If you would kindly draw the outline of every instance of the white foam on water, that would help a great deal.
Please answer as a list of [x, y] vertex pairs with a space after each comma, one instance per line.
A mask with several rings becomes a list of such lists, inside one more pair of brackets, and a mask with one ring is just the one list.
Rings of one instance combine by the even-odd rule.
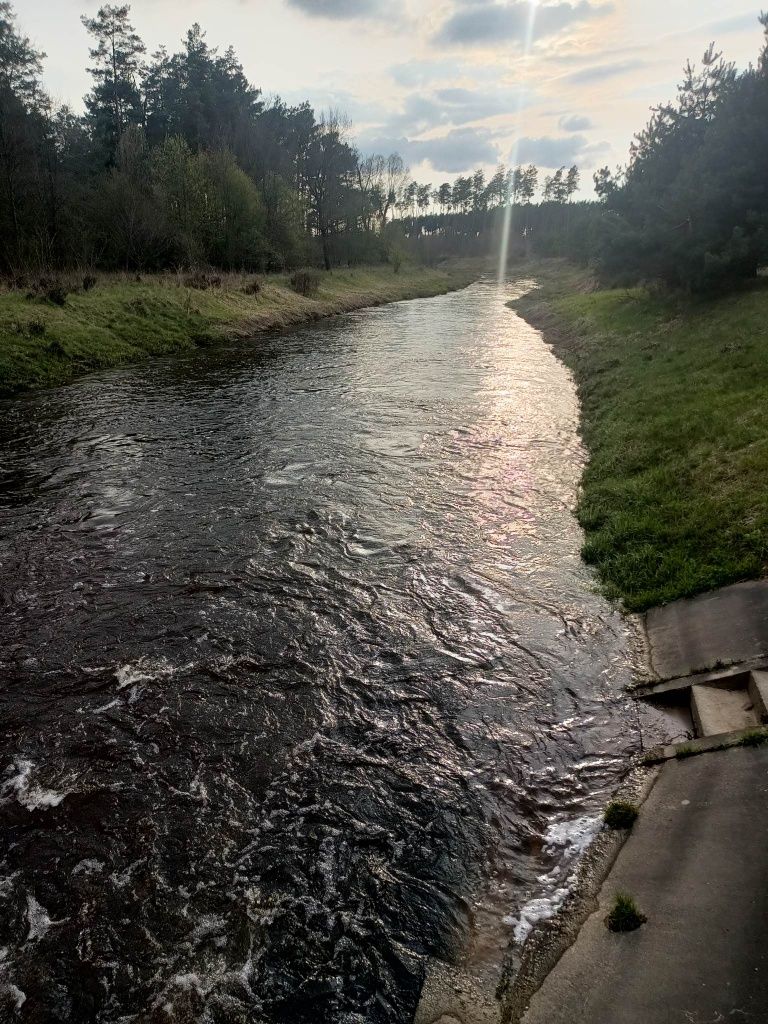
[[545, 836], [544, 852], [556, 852], [558, 848], [565, 849], [570, 860], [583, 854], [600, 830], [602, 823], [601, 816], [583, 816], [576, 819], [550, 823]]
[[14, 984], [10, 983], [3, 986], [2, 987], [11, 998], [13, 1000], [15, 1010], [20, 1010], [27, 998], [24, 992]]
[[53, 807], [58, 806], [68, 796], [67, 792], [62, 793], [34, 784], [32, 779], [35, 766], [31, 760], [18, 758], [6, 772], [9, 776], [0, 788], [0, 802], [8, 802], [14, 798], [23, 806], [30, 810]]
[[136, 683], [155, 679], [173, 674], [175, 668], [165, 658], [154, 659], [144, 658], [133, 664], [126, 664], [118, 667], [115, 672], [118, 685], [118, 689], [123, 689]]
[[26, 940], [28, 942], [36, 941], [45, 936], [49, 929], [55, 922], [52, 921], [44, 907], [32, 896], [27, 894], [27, 912], [28, 932]]
[[545, 834], [543, 852], [548, 855], [558, 857], [559, 863], [551, 872], [541, 875], [538, 880], [544, 886], [544, 893], [526, 902], [517, 915], [509, 915], [503, 919], [505, 923], [512, 926], [515, 942], [521, 944], [538, 924], [555, 916], [571, 891], [575, 880], [575, 868], [580, 858], [587, 849], [602, 827], [602, 819], [598, 816], [583, 816], [575, 819], [550, 822]]
[[93, 714], [98, 714], [106, 711], [111, 709], [116, 706], [120, 706], [120, 702], [117, 698], [99, 707], [93, 709]]
[[87, 858], [78, 862], [72, 870], [72, 875], [87, 874], [97, 873], [103, 871], [105, 866], [103, 861], [91, 858]]

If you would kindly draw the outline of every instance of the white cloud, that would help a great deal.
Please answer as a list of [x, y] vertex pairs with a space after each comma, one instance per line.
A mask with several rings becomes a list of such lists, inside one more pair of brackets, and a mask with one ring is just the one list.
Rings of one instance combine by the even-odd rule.
[[513, 0], [507, 3], [500, 3], [478, 0], [463, 6], [446, 20], [435, 37], [435, 41], [440, 44], [467, 46], [498, 46], [501, 42], [515, 41], [522, 44], [530, 32], [533, 39], [556, 35], [571, 25], [604, 15], [613, 9], [613, 4], [596, 5], [584, 0], [573, 3], [557, 2], [538, 6], [533, 12], [527, 0]]

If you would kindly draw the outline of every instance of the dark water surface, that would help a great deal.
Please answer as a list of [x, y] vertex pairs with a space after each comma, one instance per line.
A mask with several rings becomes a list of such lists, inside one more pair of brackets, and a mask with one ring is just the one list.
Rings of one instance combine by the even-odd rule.
[[513, 935], [523, 904], [557, 889], [579, 836], [592, 827], [600, 801], [617, 780], [637, 734], [619, 693], [629, 674], [624, 633], [579, 560], [580, 535], [571, 514], [584, 456], [576, 435], [577, 407], [570, 378], [534, 331], [506, 308], [497, 289], [481, 284], [459, 293], [361, 312], [255, 342], [93, 375], [64, 388], [0, 404], [0, 819], [0, 1016], [27, 1021], [403, 1022], [411, 1020], [429, 958], [480, 957]]

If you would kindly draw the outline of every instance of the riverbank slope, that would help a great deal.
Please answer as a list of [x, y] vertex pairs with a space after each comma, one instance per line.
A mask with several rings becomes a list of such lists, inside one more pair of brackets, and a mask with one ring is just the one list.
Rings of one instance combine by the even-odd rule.
[[768, 278], [738, 293], [705, 302], [659, 295], [643, 289], [597, 290], [585, 271], [555, 261], [520, 270], [534, 277], [541, 286], [510, 304], [539, 330], [575, 375], [582, 409], [582, 435], [589, 454], [577, 514], [586, 534], [583, 557], [596, 567], [605, 593], [633, 612], [765, 574], [768, 557]]
[[444, 269], [405, 267], [396, 275], [390, 266], [352, 269], [321, 274], [319, 292], [308, 298], [293, 291], [288, 275], [259, 279], [243, 275], [170, 274], [158, 275], [103, 275], [93, 279], [66, 277], [52, 283], [0, 293], [0, 396], [32, 388], [62, 384], [87, 371], [191, 349], [231, 337], [246, 337], [262, 331], [283, 328], [372, 305], [445, 293], [469, 285], [478, 275], [474, 265], [460, 263]]

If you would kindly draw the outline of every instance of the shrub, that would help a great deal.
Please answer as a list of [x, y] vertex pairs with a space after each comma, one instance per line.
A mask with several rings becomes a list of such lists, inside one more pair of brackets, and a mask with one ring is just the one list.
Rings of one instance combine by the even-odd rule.
[[605, 811], [604, 818], [605, 824], [610, 828], [616, 830], [631, 829], [638, 816], [638, 809], [634, 804], [623, 801], [612, 801], [607, 807]]
[[262, 287], [262, 282], [257, 276], [243, 286], [243, 291], [246, 295], [257, 296], [261, 293]]
[[403, 261], [403, 257], [401, 251], [396, 249], [390, 253], [390, 260], [395, 274], [399, 274]]
[[50, 354], [57, 356], [66, 356], [67, 354], [66, 350], [57, 339], [53, 339], [48, 344], [47, 349]]
[[306, 297], [314, 295], [318, 292], [321, 280], [320, 275], [318, 271], [310, 268], [306, 268], [295, 271], [291, 276], [290, 280], [291, 286], [296, 293]]
[[26, 299], [41, 299], [46, 300], [56, 305], [63, 306], [65, 303], [68, 290], [62, 281], [57, 278], [50, 278], [43, 276], [33, 281]]
[[632, 897], [626, 893], [620, 892], [616, 894], [613, 907], [605, 919], [606, 926], [613, 932], [626, 932], [635, 930], [647, 921], [647, 917], [641, 913]]
[[198, 290], [206, 290], [213, 287], [217, 287], [221, 286], [222, 280], [220, 276], [212, 275], [202, 271], [196, 271], [186, 276], [184, 283], [186, 287]]
[[66, 302], [67, 290], [65, 286], [60, 282], [56, 281], [49, 286], [45, 293], [45, 297], [54, 304], [60, 306], [64, 306]]
[[83, 291], [87, 292], [94, 288], [97, 282], [97, 280], [95, 276], [91, 274], [86, 274], [83, 278], [82, 285]]

